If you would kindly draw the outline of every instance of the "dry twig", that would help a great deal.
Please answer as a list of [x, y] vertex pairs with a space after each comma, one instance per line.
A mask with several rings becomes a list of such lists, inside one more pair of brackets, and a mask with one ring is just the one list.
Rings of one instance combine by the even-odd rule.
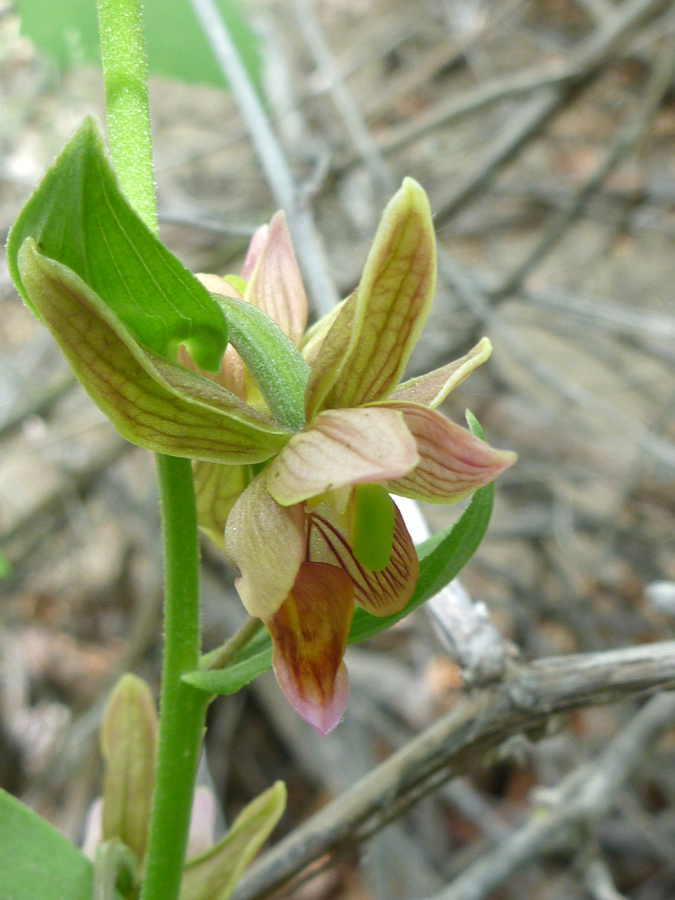
[[371, 836], [449, 778], [466, 771], [485, 760], [487, 752], [517, 733], [538, 734], [557, 713], [595, 703], [610, 702], [675, 685], [675, 640], [640, 647], [541, 660], [519, 668], [499, 686], [483, 689], [466, 697], [455, 708], [264, 855], [246, 874], [233, 894], [233, 900], [251, 900], [262, 897], [300, 874], [312, 863], [329, 853], [332, 860]]
[[[573, 829], [582, 826], [586, 828], [606, 814], [631, 774], [641, 761], [644, 752], [672, 723], [675, 716], [675, 694], [664, 694], [651, 699], [592, 765], [575, 771], [549, 796], [546, 810], [538, 808], [526, 823], [466, 870], [444, 890], [434, 896], [431, 900], [484, 900], [523, 866], [539, 856]], [[600, 873], [595, 871], [592, 882], [596, 884]]]

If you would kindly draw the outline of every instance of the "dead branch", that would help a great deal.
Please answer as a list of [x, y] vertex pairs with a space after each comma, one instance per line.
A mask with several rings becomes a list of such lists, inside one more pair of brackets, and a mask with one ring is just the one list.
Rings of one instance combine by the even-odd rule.
[[217, 61], [230, 85], [248, 129], [253, 146], [277, 205], [286, 211], [292, 236], [315, 308], [322, 314], [329, 311], [338, 299], [334, 284], [329, 275], [322, 246], [315, 228], [311, 208], [300, 202], [299, 193], [289, 166], [267, 116], [259, 100], [218, 10], [212, 0], [191, 0], [195, 13], [212, 48]]
[[289, 882], [316, 860], [329, 853], [331, 860], [368, 838], [446, 780], [473, 768], [478, 760], [484, 761], [486, 752], [499, 746], [508, 738], [519, 733], [539, 734], [552, 717], [562, 712], [592, 704], [611, 702], [675, 686], [675, 640], [632, 648], [551, 658], [515, 668], [513, 674], [498, 686], [483, 689], [465, 697], [456, 708], [400, 750], [267, 853], [246, 873], [233, 895], [234, 900], [254, 900]]
[[576, 827], [589, 825], [603, 816], [613, 804], [628, 778], [641, 761], [644, 752], [673, 721], [675, 714], [675, 694], [663, 694], [650, 700], [591, 766], [576, 770], [549, 796], [546, 810], [536, 809], [527, 822], [466, 870], [444, 890], [434, 896], [432, 900], [483, 900], [519, 870]]

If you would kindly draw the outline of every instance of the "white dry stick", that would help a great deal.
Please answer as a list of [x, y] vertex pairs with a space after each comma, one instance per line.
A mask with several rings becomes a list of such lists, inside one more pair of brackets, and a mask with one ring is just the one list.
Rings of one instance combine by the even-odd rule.
[[[503, 676], [509, 647], [490, 621], [487, 608], [483, 602], [474, 602], [459, 580], [456, 578], [426, 603], [441, 640], [463, 669], [466, 681], [474, 685], [483, 685]], [[396, 500], [415, 545], [430, 537], [429, 527], [417, 503], [410, 499], [397, 497]]]
[[318, 69], [326, 79], [331, 97], [343, 121], [346, 130], [356, 150], [367, 168], [373, 187], [379, 192], [390, 194], [395, 190], [392, 177], [362, 117], [357, 104], [351, 92], [345, 84], [313, 6], [309, 0], [292, 0], [297, 21], [305, 39], [306, 44]]

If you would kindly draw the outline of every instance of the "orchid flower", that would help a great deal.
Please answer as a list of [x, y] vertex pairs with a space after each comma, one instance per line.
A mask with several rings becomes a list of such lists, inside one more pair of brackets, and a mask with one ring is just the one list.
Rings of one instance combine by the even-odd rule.
[[[265, 621], [273, 641], [273, 665], [279, 685], [296, 711], [322, 735], [339, 723], [348, 698], [348, 680], [343, 658], [355, 603], [377, 617], [400, 611], [412, 596], [418, 573], [417, 557], [404, 521], [390, 494], [441, 504], [459, 502], [514, 463], [514, 454], [494, 449], [434, 410], [449, 392], [491, 353], [485, 338], [464, 357], [430, 374], [398, 384], [429, 310], [435, 288], [435, 240], [428, 197], [418, 184], [408, 177], [384, 213], [355, 293], [301, 338], [306, 315], [306, 298], [282, 212], [253, 240], [244, 268], [248, 283], [200, 276], [213, 292], [232, 296], [232, 288], [244, 287], [242, 298], [269, 314], [299, 348], [311, 366], [305, 397], [305, 425], [256, 475], [254, 470], [197, 463], [195, 472], [201, 525], [223, 548], [242, 574], [235, 586], [248, 613]], [[233, 355], [225, 359], [220, 382], [248, 401], [245, 366]]]
[[[58, 174], [58, 161], [13, 228], [9, 243], [13, 277], [23, 297], [52, 333], [81, 384], [125, 439], [156, 452], [193, 459], [199, 527], [224, 550], [241, 572], [236, 587], [248, 614], [263, 620], [272, 636], [274, 669], [281, 688], [295, 709], [322, 734], [339, 722], [347, 700], [348, 683], [343, 658], [355, 603], [377, 617], [400, 611], [412, 597], [419, 567], [410, 535], [390, 494], [441, 504], [459, 502], [512, 465], [516, 455], [494, 449], [435, 410], [450, 391], [491, 354], [486, 338], [460, 359], [428, 375], [399, 383], [428, 313], [435, 286], [435, 239], [427, 195], [408, 177], [385, 209], [356, 291], [306, 333], [307, 302], [283, 212], [254, 236], [240, 277], [201, 276], [201, 286], [151, 235], [140, 232], [120, 199], [116, 211], [123, 220], [120, 241], [130, 235], [157, 264], [149, 277], [141, 254], [110, 260], [120, 276], [110, 281], [93, 264], [110, 245], [94, 242], [83, 257], [50, 258], [62, 249], [57, 239], [45, 245], [43, 196]], [[199, 368], [219, 363], [190, 317], [188, 300], [211, 320], [228, 319], [230, 343], [216, 375]], [[142, 299], [151, 287], [172, 323], [168, 326], [160, 313], [144, 316]], [[101, 163], [109, 204], [115, 176]], [[258, 341], [268, 340], [275, 353], [259, 352]]]

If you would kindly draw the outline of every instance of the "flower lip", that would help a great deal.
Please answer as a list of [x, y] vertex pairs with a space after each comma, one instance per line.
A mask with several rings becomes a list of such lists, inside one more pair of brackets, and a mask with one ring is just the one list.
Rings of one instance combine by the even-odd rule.
[[347, 703], [348, 691], [347, 673], [342, 659], [345, 649], [353, 612], [354, 585], [348, 574], [341, 568], [322, 562], [304, 562], [300, 567], [293, 587], [288, 597], [276, 613], [265, 622], [273, 639], [273, 665], [277, 679], [285, 695], [295, 710], [323, 736], [338, 724]]

